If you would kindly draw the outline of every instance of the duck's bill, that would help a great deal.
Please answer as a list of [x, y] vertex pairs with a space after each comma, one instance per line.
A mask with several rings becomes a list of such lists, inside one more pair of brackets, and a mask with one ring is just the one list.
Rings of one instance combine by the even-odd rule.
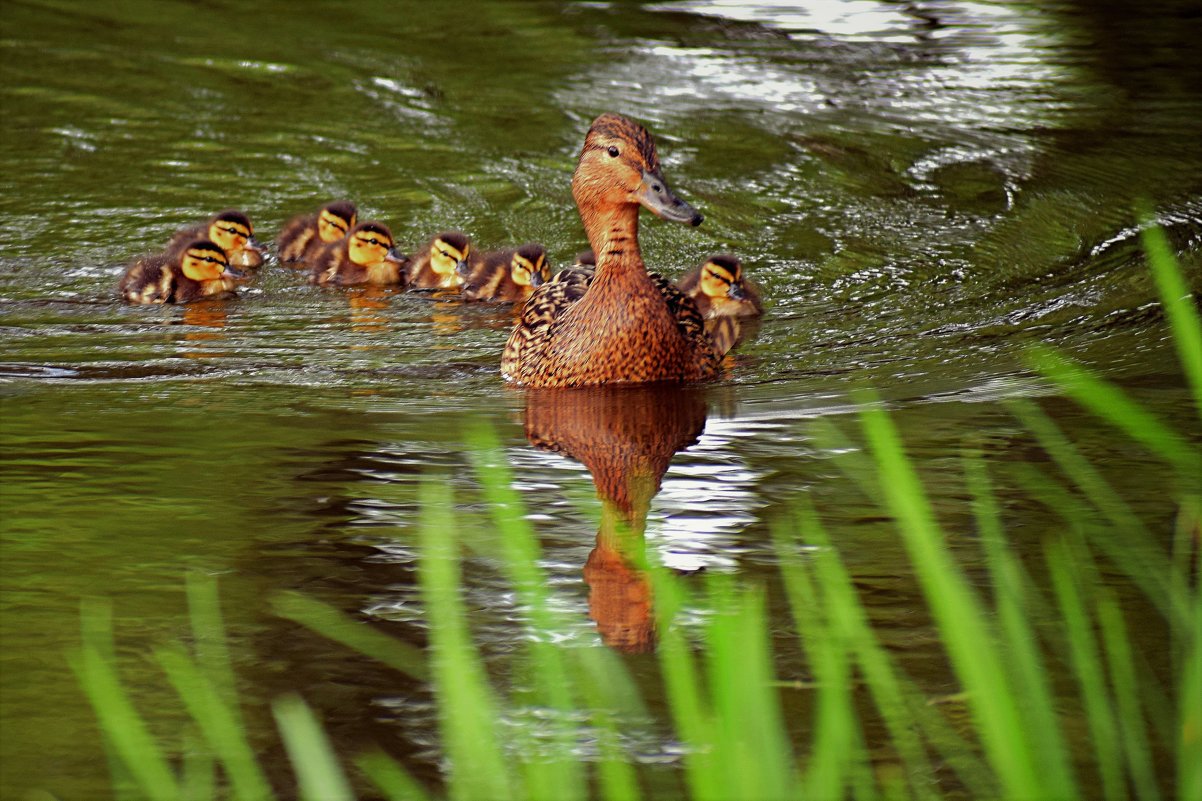
[[224, 278], [243, 279], [247, 277], [247, 273], [231, 265], [228, 265], [223, 268], [222, 277]]
[[395, 248], [391, 248], [385, 255], [385, 261], [390, 263], [403, 264], [407, 262], [407, 257]]
[[635, 193], [635, 197], [641, 205], [662, 219], [697, 226], [703, 221], [703, 216], [695, 209], [672, 192], [660, 174], [656, 171], [643, 173], [643, 179]]

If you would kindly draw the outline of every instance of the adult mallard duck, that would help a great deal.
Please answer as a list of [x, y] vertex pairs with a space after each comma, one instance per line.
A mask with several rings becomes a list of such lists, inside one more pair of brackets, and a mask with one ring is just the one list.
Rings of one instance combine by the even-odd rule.
[[245, 276], [230, 265], [224, 249], [214, 242], [204, 239], [196, 239], [173, 251], [142, 258], [130, 265], [119, 283], [119, 291], [123, 299], [131, 303], [142, 304], [186, 303], [204, 298], [234, 296], [235, 280]]
[[264, 252], [254, 237], [252, 224], [248, 216], [237, 209], [227, 209], [217, 213], [206, 222], [179, 230], [172, 237], [167, 246], [168, 252], [177, 252], [194, 242], [203, 239], [215, 243], [225, 251], [229, 264], [235, 267], [250, 268], [259, 268], [264, 262]]
[[328, 244], [342, 240], [357, 223], [357, 207], [349, 201], [334, 201], [323, 206], [318, 212], [294, 217], [286, 223], [276, 241], [280, 262], [309, 262]]
[[714, 378], [723, 352], [706, 331], [696, 305], [667, 280], [645, 269], [638, 245], [638, 217], [640, 204], [663, 219], [698, 226], [703, 216], [671, 191], [663, 176], [653, 140], [644, 127], [617, 114], [604, 114], [594, 121], [587, 134], [572, 181], [573, 194], [598, 266], [590, 276], [587, 269], [562, 271], [556, 279], [537, 289], [523, 308], [505, 348], [501, 366], [504, 377], [521, 385], [547, 387], [662, 381], [690, 381]]
[[678, 288], [692, 299], [704, 318], [709, 319], [723, 316], [744, 317], [759, 317], [762, 313], [762, 303], [759, 289], [744, 276], [741, 262], [736, 256], [723, 254], [712, 257], [680, 278], [677, 283]]
[[461, 262], [457, 270], [464, 281], [460, 291], [463, 297], [470, 300], [505, 302], [526, 301], [534, 290], [551, 278], [544, 247], [540, 244], [530, 243], [517, 248], [492, 251], [473, 256], [471, 263]]
[[400, 284], [404, 282], [405, 259], [395, 252], [392, 235], [388, 227], [378, 222], [370, 221], [356, 225], [344, 239], [329, 243], [312, 259], [311, 282], [318, 284], [330, 284], [344, 286], [368, 284], [379, 285]]

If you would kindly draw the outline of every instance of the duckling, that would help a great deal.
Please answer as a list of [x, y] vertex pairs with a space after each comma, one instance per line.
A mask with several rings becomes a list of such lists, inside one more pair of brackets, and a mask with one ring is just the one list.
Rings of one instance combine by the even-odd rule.
[[573, 267], [596, 267], [596, 257], [594, 251], [589, 249], [578, 252], [574, 259]]
[[525, 301], [534, 290], [551, 278], [544, 247], [540, 244], [530, 243], [515, 249], [507, 249], [475, 255], [470, 264], [461, 261], [456, 270], [464, 281], [460, 294], [470, 300], [508, 302]]
[[692, 298], [702, 316], [707, 319], [721, 316], [756, 317], [762, 315], [762, 303], [758, 287], [744, 277], [740, 260], [733, 255], [715, 255], [679, 279], [676, 285], [683, 293]]
[[139, 259], [129, 267], [119, 283], [119, 293], [127, 302], [140, 304], [186, 303], [204, 298], [234, 296], [235, 279], [245, 277], [243, 273], [230, 265], [225, 250], [214, 242], [201, 238], [192, 241], [177, 250]]
[[287, 222], [276, 240], [280, 262], [307, 262], [315, 258], [325, 245], [343, 239], [357, 223], [357, 207], [349, 201], [334, 201], [323, 206], [317, 213], [296, 216]]
[[344, 239], [329, 243], [313, 258], [312, 282], [319, 284], [332, 284], [343, 286], [370, 284], [378, 285], [403, 283], [406, 260], [394, 251], [392, 234], [386, 226], [378, 222], [370, 221], [356, 225]]
[[229, 263], [235, 267], [254, 268], [260, 267], [264, 261], [264, 252], [253, 236], [253, 227], [247, 215], [235, 209], [227, 209], [216, 214], [207, 222], [180, 230], [174, 234], [168, 244], [168, 251], [178, 250], [199, 239], [205, 239], [215, 243], [225, 250]]
[[415, 289], [428, 289], [459, 288], [463, 283], [463, 278], [459, 271], [462, 264], [466, 270], [470, 264], [471, 248], [468, 237], [460, 231], [447, 231], [436, 235], [424, 249], [412, 257], [412, 262], [408, 270], [408, 287]]
[[587, 134], [572, 181], [573, 194], [598, 265], [590, 276], [586, 268], [563, 271], [558, 278], [538, 288], [524, 306], [503, 352], [501, 371], [507, 379], [526, 386], [550, 387], [711, 379], [717, 375], [723, 353], [711, 338], [694, 303], [663, 277], [646, 271], [638, 245], [638, 217], [640, 204], [663, 219], [697, 226], [703, 217], [670, 190], [663, 176], [653, 140], [643, 126], [613, 113], [595, 119]]

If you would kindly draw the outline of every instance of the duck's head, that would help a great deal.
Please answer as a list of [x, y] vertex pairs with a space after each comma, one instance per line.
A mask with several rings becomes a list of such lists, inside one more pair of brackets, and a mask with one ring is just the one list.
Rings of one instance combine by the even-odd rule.
[[320, 239], [324, 242], [329, 243], [343, 239], [357, 223], [357, 207], [349, 201], [335, 201], [323, 206], [318, 214], [317, 226]]
[[246, 277], [243, 273], [230, 265], [226, 252], [218, 243], [204, 239], [191, 241], [183, 250], [180, 257], [180, 266], [185, 276], [196, 281], [209, 281], [226, 278], [239, 278]]
[[550, 269], [547, 262], [545, 249], [542, 245], [531, 243], [520, 247], [515, 251], [510, 261], [510, 273], [514, 282], [520, 286], [538, 287], [547, 281], [550, 277]]
[[739, 259], [730, 255], [718, 255], [710, 258], [701, 267], [699, 285], [703, 293], [713, 299], [743, 300], [748, 297], [742, 274], [742, 266]]
[[573, 267], [596, 267], [596, 257], [593, 250], [588, 249], [580, 252], [575, 256]]
[[430, 264], [433, 271], [438, 274], [445, 276], [457, 274], [461, 282], [463, 273], [469, 270], [468, 262], [471, 248], [469, 239], [464, 233], [457, 231], [446, 231], [435, 236], [431, 241], [429, 247]]
[[376, 266], [389, 262], [398, 264], [403, 263], [403, 259], [394, 249], [393, 237], [388, 227], [381, 223], [373, 221], [369, 221], [356, 225], [346, 236], [347, 253], [351, 262], [362, 267]]
[[230, 256], [244, 250], [252, 250], [261, 255], [261, 249], [253, 234], [253, 227], [247, 215], [236, 209], [227, 209], [216, 214], [210, 221], [207, 232], [209, 241], [218, 245]]
[[663, 176], [654, 143], [649, 133], [643, 126], [617, 114], [607, 113], [597, 118], [588, 131], [572, 181], [573, 195], [581, 211], [604, 212], [637, 203], [663, 219], [697, 226], [703, 221], [702, 215], [672, 192]]

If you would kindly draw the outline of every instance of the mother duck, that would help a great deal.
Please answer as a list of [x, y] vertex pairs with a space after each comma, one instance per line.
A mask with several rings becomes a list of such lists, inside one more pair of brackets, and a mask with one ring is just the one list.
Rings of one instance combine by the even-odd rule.
[[597, 261], [595, 271], [568, 269], [537, 290], [526, 303], [505, 347], [500, 368], [507, 379], [529, 387], [559, 387], [663, 381], [684, 382], [710, 379], [717, 374], [723, 348], [715, 346], [694, 303], [661, 276], [646, 271], [638, 246], [638, 209], [641, 205], [663, 219], [698, 226], [704, 218], [670, 190], [663, 176], [653, 140], [646, 128], [618, 114], [604, 114], [591, 123], [572, 180], [572, 192]]

